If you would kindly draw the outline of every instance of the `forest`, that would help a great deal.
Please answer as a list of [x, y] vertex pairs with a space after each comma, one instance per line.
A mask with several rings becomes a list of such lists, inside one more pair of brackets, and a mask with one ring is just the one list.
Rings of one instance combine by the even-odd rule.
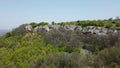
[[33, 29], [34, 28], [38, 26], [41, 26], [50, 25], [48, 22], [39, 22], [41, 23], [32, 22], [28, 24], [23, 24], [18, 27], [17, 27], [10, 32], [7, 32], [5, 35], [1, 36], [0, 37], [0, 68], [120, 68], [120, 23], [120, 18], [118, 17], [114, 18], [116, 19], [108, 18], [110, 19], [98, 20], [85, 20], [79, 21], [81, 20], [76, 21], [66, 22], [51, 22], [51, 25], [57, 25], [63, 26], [70, 25], [80, 26], [83, 28], [87, 26], [91, 26], [102, 27], [109, 29], [113, 29], [117, 30], [117, 32], [104, 35], [91, 34], [89, 33], [85, 34], [78, 30], [74, 31], [65, 31], [61, 28], [57, 30], [55, 29], [48, 32], [44, 31], [39, 32], [39, 33], [32, 31], [25, 30], [26, 25], [31, 25]]

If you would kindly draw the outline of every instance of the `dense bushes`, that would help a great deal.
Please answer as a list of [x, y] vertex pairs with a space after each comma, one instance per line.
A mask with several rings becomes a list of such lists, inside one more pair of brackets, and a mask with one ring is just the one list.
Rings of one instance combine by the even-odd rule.
[[120, 47], [116, 46], [118, 47], [107, 48], [99, 52], [98, 57], [97, 56], [95, 63], [97, 64], [95, 65], [104, 66], [106, 68], [119, 68], [120, 66], [120, 51], [119, 53]]
[[32, 22], [31, 21], [30, 26], [31, 24], [34, 29], [36, 26], [43, 26], [48, 25], [48, 22], [42, 22], [38, 23], [34, 22]]
[[[102, 36], [87, 34], [89, 35], [85, 35], [78, 32], [71, 32], [67, 33], [63, 32], [60, 33], [56, 31], [55, 32], [50, 34], [50, 35], [46, 33], [40, 35], [36, 33], [27, 33], [24, 35], [18, 35], [10, 36], [6, 38], [4, 37], [0, 37], [0, 67], [3, 68], [80, 68], [78, 67], [85, 68], [98, 68], [102, 67], [107, 68], [115, 68], [120, 67], [120, 57], [119, 53], [120, 45], [120, 38], [119, 34], [111, 34], [107, 36]], [[84, 49], [81, 48], [83, 47]], [[45, 37], [46, 35], [46, 39]], [[53, 40], [50, 40], [51, 39]], [[58, 41], [55, 41], [56, 40]]]
[[[69, 56], [69, 54], [74, 52], [80, 54], [80, 48], [71, 48], [70, 46], [64, 45], [58, 46], [54, 46], [50, 44], [45, 44], [43, 38], [39, 35], [35, 33], [28, 33], [24, 35], [19, 35], [11, 36], [7, 38], [4, 38], [4, 41], [1, 40], [3, 39], [1, 36], [0, 41], [0, 46], [3, 46], [0, 49], [0, 67], [3, 68], [34, 68], [43, 67], [41, 68], [52, 67], [50, 68], [54, 67], [55, 68], [58, 66], [59, 68], [62, 64], [64, 68], [65, 67], [68, 61], [65, 62], [65, 64], [60, 62], [64, 62], [64, 60], [60, 59], [63, 57], [59, 57], [59, 59], [58, 56], [65, 56], [60, 54], [64, 53], [63, 52], [67, 53], [67, 56]], [[55, 61], [56, 62], [55, 64], [51, 67], [51, 63], [53, 63], [55, 62], [53, 61], [49, 61], [50, 63], [48, 63], [48, 58], [50, 58], [47, 56], [54, 54], [52, 53], [56, 54], [55, 58], [57, 58]], [[75, 64], [78, 62], [74, 63]], [[71, 61], [73, 61], [72, 59]], [[72, 62], [71, 64], [73, 64]]]
[[66, 32], [58, 30], [52, 30], [54, 31], [50, 31], [49, 33], [44, 32], [46, 33], [41, 33], [41, 34], [44, 38], [46, 43], [48, 44], [49, 43], [55, 46], [62, 45], [66, 44], [64, 45], [69, 45], [71, 47], [76, 47], [74, 48], [78, 47], [86, 49], [92, 52], [94, 52], [99, 51], [105, 49], [103, 48], [111, 47], [117, 44], [119, 40], [120, 35], [118, 34], [120, 33], [116, 33], [104, 35], [87, 34], [83, 34], [80, 32], [79, 32], [75, 31], [77, 32], [73, 31], [75, 32], [70, 31], [66, 31]]
[[118, 27], [120, 27], [120, 22], [117, 22], [116, 25]]
[[93, 52], [99, 51], [105, 48], [108, 48], [116, 45], [116, 43], [117, 45], [120, 37], [119, 33], [115, 33], [117, 34], [109, 34], [104, 36], [92, 35], [87, 35], [82, 37], [82, 42], [83, 40], [84, 44], [83, 48]]
[[104, 23], [99, 21], [91, 21], [87, 20], [89, 21], [78, 21], [77, 24], [83, 27], [88, 26], [104, 26]]
[[113, 27], [120, 27], [120, 19], [118, 18], [114, 18], [116, 19], [108, 18], [110, 19], [100, 20], [81, 20], [68, 22], [65, 22], [55, 23], [62, 26], [67, 25], [79, 25], [83, 27], [88, 26], [97, 26], [110, 28]]
[[105, 24], [105, 27], [108, 28], [112, 27], [114, 25], [112, 24], [108, 23], [110, 24]]
[[11, 36], [12, 36], [11, 32], [7, 32], [5, 35], [5, 38], [7, 38]]

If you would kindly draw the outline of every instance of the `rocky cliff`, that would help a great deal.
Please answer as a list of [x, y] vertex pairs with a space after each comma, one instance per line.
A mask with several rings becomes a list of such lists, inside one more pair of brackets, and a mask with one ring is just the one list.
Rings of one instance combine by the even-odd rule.
[[26, 31], [31, 31], [39, 33], [44, 32], [49, 32], [54, 30], [58, 30], [63, 32], [68, 31], [73, 31], [71, 32], [78, 31], [82, 33], [86, 34], [90, 33], [91, 34], [104, 35], [112, 33], [116, 33], [119, 32], [119, 28], [109, 28], [101, 27], [93, 26], [89, 26], [83, 27], [75, 25], [67, 25], [63, 26], [57, 25], [51, 25], [37, 26], [33, 28], [31, 25], [26, 25], [25, 28]]

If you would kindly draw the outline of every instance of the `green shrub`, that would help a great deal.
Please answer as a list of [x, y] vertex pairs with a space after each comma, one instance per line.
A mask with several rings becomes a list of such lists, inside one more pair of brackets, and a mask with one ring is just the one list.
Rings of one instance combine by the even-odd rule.
[[114, 25], [112, 24], [105, 24], [105, 27], [108, 28], [112, 27]]
[[116, 25], [118, 27], [120, 27], [120, 22], [117, 22]]
[[7, 32], [5, 35], [5, 38], [7, 38], [11, 36], [12, 36], [11, 32]]
[[35, 22], [31, 22], [30, 24], [34, 29], [37, 25], [37, 23]]
[[77, 21], [78, 25], [83, 26], [81, 27], [92, 26], [104, 26], [104, 23], [97, 21], [78, 21], [78, 23]]
[[43, 26], [48, 25], [48, 22], [41, 22], [36, 25], [38, 26]]

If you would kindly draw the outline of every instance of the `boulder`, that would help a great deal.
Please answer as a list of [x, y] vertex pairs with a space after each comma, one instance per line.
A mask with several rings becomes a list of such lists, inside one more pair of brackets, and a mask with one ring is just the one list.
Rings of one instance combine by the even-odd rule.
[[87, 26], [83, 28], [82, 32], [85, 33], [92, 33], [93, 34], [96, 27], [94, 26]]
[[26, 25], [25, 30], [30, 31], [34, 30], [33, 29], [31, 25]]
[[77, 27], [73, 25], [66, 25], [64, 26], [63, 26], [65, 30], [70, 31], [68, 30], [73, 31], [75, 31], [73, 30]]
[[43, 31], [47, 31], [46, 32], [50, 31], [49, 27], [46, 25], [44, 26], [38, 26], [34, 28], [34, 32], [38, 32], [39, 33]]
[[82, 31], [82, 27], [80, 26], [76, 26], [74, 30], [77, 31]]
[[52, 30], [54, 29], [57, 30], [60, 28], [60, 25], [48, 25], [49, 29]]

